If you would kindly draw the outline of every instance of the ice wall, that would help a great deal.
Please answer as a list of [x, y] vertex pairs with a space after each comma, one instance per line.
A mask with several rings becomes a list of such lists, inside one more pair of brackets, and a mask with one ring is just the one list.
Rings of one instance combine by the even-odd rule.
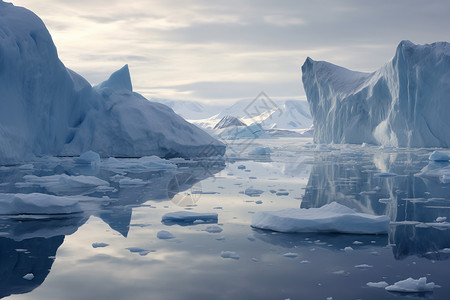
[[317, 61], [307, 58], [302, 68], [302, 79], [313, 118], [315, 129], [314, 138], [316, 143], [367, 143], [403, 147], [450, 147], [450, 44], [444, 42], [422, 45], [416, 45], [409, 41], [402, 41], [398, 46], [394, 58], [374, 73], [364, 73], [356, 72], [322, 61]]
[[[42, 20], [29, 10], [0, 1], [0, 164], [9, 164], [26, 160], [34, 156], [51, 155], [78, 155], [88, 150], [93, 150], [104, 156], [137, 157], [147, 155], [157, 155], [161, 157], [192, 157], [224, 154], [225, 146], [179, 116], [169, 108], [161, 104], [150, 102], [142, 96], [133, 92], [128, 67], [124, 67], [114, 74], [105, 82], [94, 88], [81, 76], [66, 68], [58, 57], [56, 48]], [[205, 151], [205, 148], [212, 146], [216, 151]]]

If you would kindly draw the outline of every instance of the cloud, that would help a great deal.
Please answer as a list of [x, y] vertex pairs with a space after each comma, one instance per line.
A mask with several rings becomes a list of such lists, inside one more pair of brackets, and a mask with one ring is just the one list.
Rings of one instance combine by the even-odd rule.
[[231, 0], [227, 1], [173, 0], [160, 1], [136, 0], [130, 1], [108, 0], [80, 0], [71, 2], [54, 0], [13, 0], [13, 4], [27, 7], [39, 15], [47, 25], [53, 37], [61, 59], [68, 67], [81, 74], [94, 84], [106, 79], [111, 73], [125, 64], [129, 63], [135, 90], [151, 96], [209, 101], [224, 101], [230, 99], [251, 98], [263, 89], [272, 97], [305, 97], [301, 82], [300, 67], [308, 55], [317, 60], [326, 60], [354, 70], [374, 71], [392, 57], [398, 43], [405, 38], [417, 43], [426, 43], [448, 39], [450, 4], [447, 0], [425, 1], [418, 0], [374, 1], [349, 0], [335, 1], [279, 0]]

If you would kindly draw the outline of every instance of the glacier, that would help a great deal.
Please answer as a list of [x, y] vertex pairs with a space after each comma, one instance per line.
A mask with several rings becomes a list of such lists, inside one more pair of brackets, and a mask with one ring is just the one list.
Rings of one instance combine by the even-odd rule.
[[440, 42], [422, 45], [416, 45], [409, 41], [401, 41], [392, 60], [373, 73], [356, 72], [322, 61], [315, 61], [308, 57], [302, 67], [302, 80], [310, 107], [315, 130], [314, 139], [316, 143], [350, 143], [354, 144], [367, 143], [386, 146], [403, 147], [450, 147], [450, 125], [448, 113], [450, 109], [450, 43]]
[[[28, 160], [45, 155], [60, 156], [77, 156], [89, 150], [93, 151], [104, 157], [138, 157], [154, 155], [165, 158], [176, 157], [190, 158], [213, 155], [223, 155], [226, 146], [176, 114], [167, 106], [149, 101], [140, 94], [133, 92], [129, 70], [127, 65], [116, 72], [106, 81], [93, 88], [82, 76], [65, 67], [58, 57], [57, 50], [47, 29], [42, 20], [31, 11], [0, 0], [0, 164], [11, 164]], [[217, 150], [213, 152], [203, 150], [212, 146]]]

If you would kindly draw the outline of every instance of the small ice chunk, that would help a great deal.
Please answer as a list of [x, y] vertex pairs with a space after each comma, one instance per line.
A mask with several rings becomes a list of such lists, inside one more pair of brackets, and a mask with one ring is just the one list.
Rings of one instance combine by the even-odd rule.
[[95, 248], [100, 248], [109, 246], [109, 244], [101, 242], [96, 242], [92, 244], [92, 247]]
[[247, 235], [247, 239], [251, 241], [255, 241], [256, 239], [254, 234], [252, 233]]
[[364, 264], [359, 264], [361, 265], [356, 265], [353, 267], [360, 269], [366, 269], [374, 267], [372, 265]]
[[285, 191], [280, 191], [276, 193], [276, 196], [288, 196], [289, 194], [289, 192]]
[[379, 281], [381, 282], [369, 282], [365, 284], [368, 286], [378, 288], [385, 288], [390, 285], [388, 283], [384, 281]]
[[443, 222], [447, 220], [447, 218], [445, 217], [437, 217], [435, 221], [438, 222]]
[[162, 230], [157, 233], [157, 238], [160, 239], [171, 239], [176, 238], [168, 231]]
[[27, 214], [46, 215], [77, 213], [82, 212], [78, 199], [81, 197], [76, 198], [68, 196], [64, 197], [38, 193], [26, 194], [0, 194], [0, 214], [12, 215]]
[[100, 155], [97, 153], [93, 151], [87, 151], [74, 159], [74, 162], [77, 164], [88, 165], [94, 166], [98, 166], [100, 163]]
[[427, 283], [427, 279], [426, 277], [422, 277], [418, 279], [417, 280], [410, 277], [410, 278], [400, 281], [397, 282], [392, 285], [385, 287], [386, 290], [396, 292], [414, 293], [419, 292], [429, 292], [433, 291], [434, 288], [438, 286], [433, 282], [431, 282]]
[[23, 276], [23, 278], [27, 280], [30, 280], [34, 279], [34, 274], [33, 273], [29, 273]]
[[206, 227], [205, 231], [209, 233], [219, 233], [223, 231], [224, 230], [220, 227], [216, 225], [212, 225], [207, 227]]
[[258, 197], [263, 193], [265, 192], [262, 190], [252, 188], [248, 188], [243, 192], [247, 195], [253, 197]]
[[338, 203], [333, 202], [318, 208], [303, 209], [293, 208], [276, 211], [265, 211], [254, 213], [252, 220], [252, 227], [280, 232], [333, 232], [363, 234], [372, 234], [387, 233], [389, 229], [390, 219], [386, 215], [378, 216], [362, 213], [358, 213], [354, 210]]
[[272, 153], [271, 149], [268, 147], [259, 147], [254, 149], [249, 152], [249, 155], [270, 155], [268, 154]]
[[284, 254], [283, 253], [283, 257], [291, 258], [295, 258], [299, 255], [296, 253], [289, 252]]
[[141, 256], [145, 256], [150, 253], [153, 252], [155, 252], [155, 250], [149, 250], [136, 247], [130, 247], [125, 249], [129, 250], [132, 253], [137, 253]]
[[255, 258], [250, 259], [254, 262], [259, 262], [259, 259]]
[[224, 240], [227, 238], [223, 235], [224, 236], [221, 236], [218, 238], [215, 239], [220, 241], [223, 240]]
[[222, 251], [221, 253], [221, 257], [224, 258], [229, 258], [237, 260], [240, 258], [239, 254], [233, 251]]
[[351, 247], [348, 246], [344, 248], [343, 251], [349, 253], [347, 252], [352, 252], [354, 249]]
[[189, 223], [193, 224], [192, 223], [198, 220], [211, 223], [212, 222], [217, 222], [218, 218], [218, 214], [216, 213], [200, 213], [189, 211], [179, 211], [177, 212], [173, 212], [163, 215], [162, 220], [163, 223]]
[[442, 161], [440, 162], [449, 161], [450, 159], [450, 155], [448, 153], [439, 151], [434, 151], [434, 152], [430, 154], [429, 159], [431, 161]]
[[305, 264], [312, 263], [308, 260], [304, 260], [300, 261], [301, 264]]
[[365, 244], [363, 242], [355, 240], [352, 244], [357, 245]]

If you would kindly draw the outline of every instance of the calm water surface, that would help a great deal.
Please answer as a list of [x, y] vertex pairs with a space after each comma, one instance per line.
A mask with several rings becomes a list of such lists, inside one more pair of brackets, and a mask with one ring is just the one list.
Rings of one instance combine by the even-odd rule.
[[[91, 196], [99, 200], [82, 202], [84, 213], [62, 216], [0, 216], [0, 298], [15, 299], [308, 299], [447, 299], [450, 294], [449, 264], [450, 232], [447, 228], [436, 228], [430, 225], [438, 218], [450, 220], [450, 185], [415, 175], [427, 164], [431, 149], [381, 149], [377, 147], [341, 146], [316, 148], [309, 139], [273, 139], [231, 144], [224, 160], [192, 162], [174, 160], [177, 169], [140, 169], [127, 160], [129, 168], [93, 167], [75, 166], [71, 159], [46, 159], [22, 166], [0, 167], [0, 193], [41, 193]], [[299, 234], [285, 234], [252, 229], [250, 225], [253, 213], [262, 210], [319, 207], [334, 200], [362, 212], [388, 215], [393, 222], [389, 235]], [[60, 174], [95, 176], [109, 182], [111, 188], [102, 190], [78, 186], [57, 189], [46, 186], [23, 186], [25, 174], [41, 176]], [[409, 277], [418, 278], [423, 276], [441, 286], [431, 293], [402, 295], [367, 286], [367, 282], [385, 281], [391, 284]], [[161, 219], [164, 214], [182, 210], [201, 212], [217, 212], [218, 224], [162, 224]], [[271, 148], [272, 154], [263, 156], [248, 155], [249, 151], [262, 146]], [[162, 230], [170, 231], [176, 238], [168, 240], [157, 239], [157, 233]], [[119, 184], [118, 178], [142, 179], [138, 185]], [[221, 251], [235, 251], [240, 259], [221, 258]], [[244, 192], [249, 188], [261, 190], [262, 194], [250, 196]], [[222, 232], [210, 233], [205, 230], [212, 225], [220, 226]], [[380, 172], [396, 173], [391, 177], [378, 176]], [[35, 274], [31, 281], [22, 277], [29, 273]], [[93, 243], [106, 243], [106, 247], [94, 247]], [[343, 251], [350, 246], [354, 251]]]

